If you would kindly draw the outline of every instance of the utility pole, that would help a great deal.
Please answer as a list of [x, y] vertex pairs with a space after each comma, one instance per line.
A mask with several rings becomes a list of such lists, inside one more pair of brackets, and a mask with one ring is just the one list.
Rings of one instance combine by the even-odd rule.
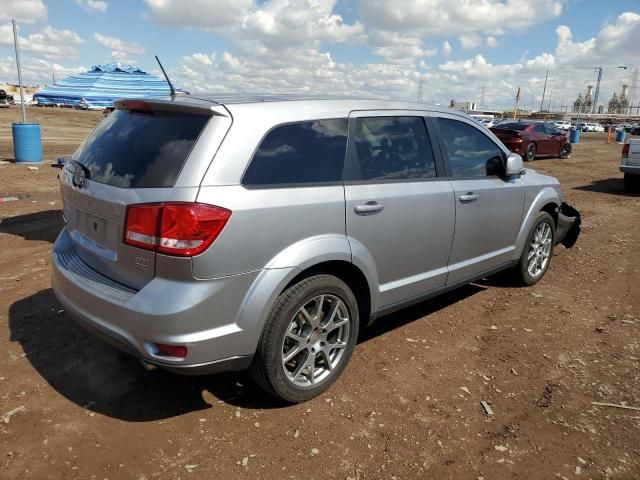
[[515, 104], [513, 117], [514, 121], [517, 117], [517, 114], [518, 106], [520, 99], [520, 87], [518, 87], [517, 93], [515, 101]]
[[419, 82], [418, 95], [418, 102], [421, 103], [422, 103], [423, 99], [423, 82], [422, 78]]
[[549, 70], [547, 69], [545, 77], [545, 80], [543, 90], [542, 98], [540, 106], [540, 111], [542, 112], [544, 107], [544, 103], [546, 90], [548, 76]]
[[635, 100], [635, 96], [638, 80], [639, 75], [640, 73], [638, 68], [635, 68], [633, 73], [631, 87], [629, 103], [629, 114], [632, 115], [633, 113], [633, 101]]
[[485, 86], [482, 87], [482, 88], [480, 104], [479, 106], [481, 110], [484, 106], [485, 94]]
[[22, 123], [27, 123], [26, 118], [26, 112], [24, 98], [22, 78], [21, 73], [20, 54], [16, 22], [12, 19], [13, 32], [14, 38], [14, 44], [16, 56], [17, 69], [18, 75], [18, 79], [21, 102], [22, 118]]
[[602, 76], [603, 72], [603, 68], [599, 66], [600, 67], [596, 67], [598, 74], [595, 92], [592, 107], [591, 113], [597, 113], [597, 106], [598, 100], [601, 81]]
[[551, 102], [553, 91], [551, 88], [548, 103], [548, 107], [547, 111], [551, 112]]

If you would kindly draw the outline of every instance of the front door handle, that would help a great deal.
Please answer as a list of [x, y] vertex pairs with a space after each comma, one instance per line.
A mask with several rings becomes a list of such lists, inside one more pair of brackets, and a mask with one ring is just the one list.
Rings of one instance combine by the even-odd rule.
[[384, 206], [373, 201], [363, 205], [355, 206], [354, 210], [356, 214], [367, 215], [374, 214], [380, 212], [384, 209]]
[[472, 192], [468, 192], [467, 194], [461, 195], [459, 197], [460, 202], [463, 203], [471, 203], [475, 201], [479, 198], [479, 195]]

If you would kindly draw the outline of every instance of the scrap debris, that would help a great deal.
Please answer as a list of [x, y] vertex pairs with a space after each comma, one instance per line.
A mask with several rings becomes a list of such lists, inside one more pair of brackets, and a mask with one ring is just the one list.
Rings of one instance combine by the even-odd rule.
[[610, 407], [624, 409], [636, 411], [640, 411], [640, 407], [630, 406], [605, 402], [598, 402], [592, 401], [591, 404], [597, 406]]
[[489, 404], [485, 401], [481, 401], [480, 403], [484, 410], [486, 414], [486, 415], [491, 416], [495, 414]]
[[3, 415], [0, 418], [3, 423], [9, 423], [10, 418], [20, 412], [26, 410], [25, 406], [19, 406], [8, 412]]

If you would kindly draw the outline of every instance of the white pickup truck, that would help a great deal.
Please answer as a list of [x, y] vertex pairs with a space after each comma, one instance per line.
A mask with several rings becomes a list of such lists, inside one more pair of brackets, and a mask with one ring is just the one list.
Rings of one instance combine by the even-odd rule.
[[635, 191], [640, 190], [640, 138], [631, 138], [624, 144], [622, 152], [620, 167], [620, 171], [624, 173], [624, 185], [626, 190], [631, 191]]

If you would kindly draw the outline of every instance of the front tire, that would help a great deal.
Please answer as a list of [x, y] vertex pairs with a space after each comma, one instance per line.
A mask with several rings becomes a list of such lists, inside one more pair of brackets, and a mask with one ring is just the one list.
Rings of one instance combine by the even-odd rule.
[[534, 160], [536, 156], [537, 148], [535, 144], [530, 144], [527, 148], [525, 155], [525, 161], [529, 162]]
[[549, 213], [545, 212], [539, 212], [536, 217], [527, 239], [527, 241], [517, 265], [513, 268], [513, 275], [516, 283], [523, 286], [530, 286], [536, 284], [545, 274], [550, 264], [553, 253], [555, 234], [555, 222]]
[[345, 368], [355, 348], [358, 335], [359, 315], [357, 303], [352, 291], [343, 281], [334, 276], [322, 274], [305, 278], [285, 290], [277, 299], [269, 315], [250, 370], [251, 374], [259, 385], [274, 396], [285, 401], [295, 403], [306, 401], [326, 391], [337, 379]]

